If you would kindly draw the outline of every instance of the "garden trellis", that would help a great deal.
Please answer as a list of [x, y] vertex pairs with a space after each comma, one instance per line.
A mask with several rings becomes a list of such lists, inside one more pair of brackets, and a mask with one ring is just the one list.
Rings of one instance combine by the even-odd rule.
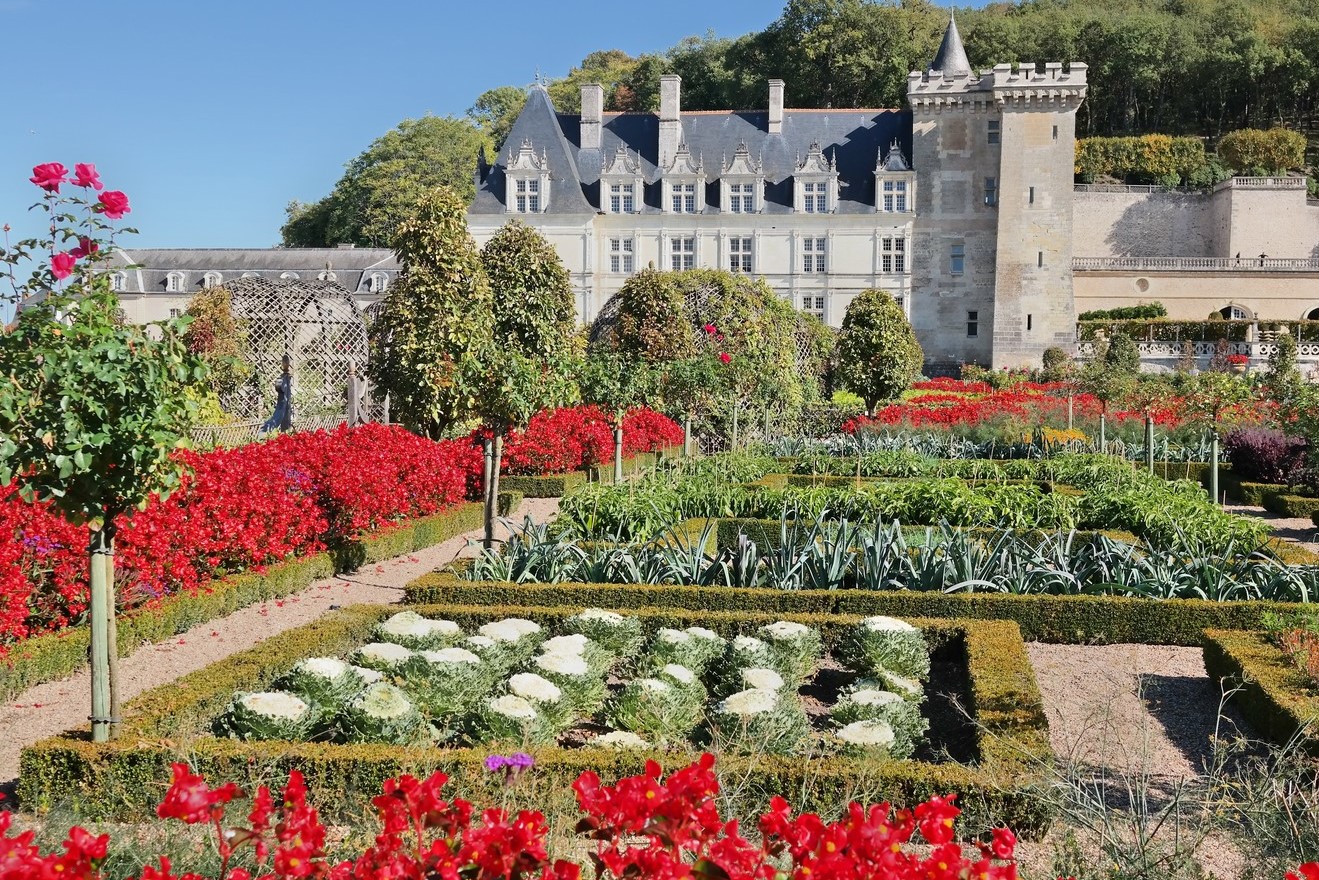
[[365, 317], [349, 291], [330, 281], [293, 281], [275, 282], [259, 278], [242, 278], [224, 285], [231, 292], [234, 313], [245, 329], [243, 357], [253, 369], [252, 378], [221, 403], [227, 411], [248, 419], [268, 416], [275, 405], [274, 383], [280, 376], [284, 354], [290, 355], [295, 382], [295, 407], [299, 417], [343, 415], [346, 407], [346, 395], [350, 366], [355, 364], [360, 376], [368, 361], [368, 350]]

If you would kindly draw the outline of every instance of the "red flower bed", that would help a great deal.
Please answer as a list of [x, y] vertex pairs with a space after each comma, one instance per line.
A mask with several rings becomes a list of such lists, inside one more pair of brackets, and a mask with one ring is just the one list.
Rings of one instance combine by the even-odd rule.
[[[609, 416], [596, 406], [579, 406], [544, 411], [532, 417], [525, 429], [510, 432], [504, 440], [503, 474], [534, 475], [566, 472], [586, 468], [610, 460], [613, 454], [613, 435]], [[624, 418], [624, 455], [629, 456], [681, 444], [683, 436], [681, 426], [664, 415], [644, 407], [631, 410]]]
[[[282, 435], [265, 442], [203, 453], [179, 452], [179, 459], [189, 467], [181, 487], [166, 500], [157, 499], [120, 523], [116, 543], [116, 585], [125, 604], [136, 604], [182, 591], [195, 591], [219, 574], [258, 567], [348, 539], [405, 518], [433, 514], [464, 498], [470, 473], [480, 474], [480, 453], [462, 441], [432, 442], [395, 427], [367, 425], [357, 428]], [[87, 530], [67, 523], [46, 505], [24, 503], [12, 487], [2, 487], [0, 497], [0, 551], [0, 640], [5, 642], [76, 623], [87, 605]]]
[[[1008, 828], [994, 828], [987, 842], [979, 841], [965, 853], [956, 838], [957, 796], [935, 797], [911, 810], [892, 810], [887, 803], [871, 806], [849, 803], [844, 819], [830, 823], [811, 813], [795, 814], [788, 802], [777, 795], [753, 827], [760, 833], [750, 840], [737, 819], [724, 820], [716, 800], [720, 787], [709, 754], [664, 778], [660, 765], [648, 760], [645, 773], [604, 786], [594, 772], [584, 772], [573, 785], [581, 814], [576, 831], [589, 841], [584, 847], [598, 880], [689, 880], [694, 877], [746, 880], [854, 878], [873, 880], [1009, 880], [1016, 877], [1015, 836]], [[373, 800], [381, 830], [366, 850], [351, 860], [331, 864], [325, 850], [327, 830], [308, 800], [303, 775], [294, 769], [279, 799], [263, 785], [254, 796], [245, 822], [225, 816], [231, 803], [244, 795], [232, 782], [212, 789], [184, 764], [174, 764], [172, 785], [157, 810], [159, 818], [212, 828], [221, 862], [217, 880], [308, 878], [340, 880], [459, 878], [466, 880], [581, 880], [580, 865], [548, 858], [548, 822], [540, 811], [477, 810], [472, 803], [443, 796], [447, 775], [438, 772], [423, 781], [409, 775], [385, 781], [382, 794]], [[58, 877], [68, 880], [100, 880], [111, 837], [71, 828], [62, 850], [42, 854], [31, 831], [11, 835], [9, 812], [0, 814], [0, 879]], [[168, 859], [159, 858], [158, 866], [144, 866], [140, 880], [204, 880], [199, 874], [174, 874]], [[535, 772], [524, 755], [517, 772]]]

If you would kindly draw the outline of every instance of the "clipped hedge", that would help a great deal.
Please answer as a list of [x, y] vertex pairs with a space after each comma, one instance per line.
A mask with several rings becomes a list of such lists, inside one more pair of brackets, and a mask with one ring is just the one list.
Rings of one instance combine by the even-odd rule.
[[[464, 503], [445, 512], [405, 522], [333, 550], [269, 565], [264, 571], [237, 573], [218, 580], [197, 593], [173, 595], [117, 619], [117, 643], [119, 656], [126, 656], [142, 645], [162, 641], [209, 620], [228, 615], [248, 605], [287, 596], [320, 579], [370, 563], [410, 553], [482, 526], [482, 504]], [[0, 668], [0, 694], [6, 700], [35, 685], [67, 677], [86, 665], [91, 629], [85, 624], [14, 643]]]
[[561, 497], [586, 484], [588, 475], [585, 471], [575, 471], [562, 474], [538, 476], [501, 475], [499, 482], [501, 489], [519, 492], [529, 498], [542, 498]]
[[1262, 506], [1269, 511], [1282, 516], [1297, 518], [1312, 518], [1319, 510], [1319, 498], [1308, 496], [1275, 491], [1271, 491], [1264, 494]]
[[[343, 653], [368, 638], [375, 624], [398, 609], [394, 606], [354, 606], [283, 634], [133, 700], [126, 706], [123, 734], [115, 743], [95, 744], [73, 733], [44, 740], [23, 751], [18, 796], [25, 809], [42, 811], [61, 804], [88, 818], [132, 819], [148, 815], [164, 790], [171, 762], [183, 758], [209, 778], [231, 780], [248, 790], [295, 767], [305, 774], [313, 799], [350, 815], [364, 808], [384, 778], [405, 772], [421, 775], [440, 768], [450, 775], [453, 793], [475, 798], [492, 780], [481, 764], [488, 751], [481, 748], [403, 748], [395, 746], [241, 741], [214, 738], [202, 732], [236, 691], [265, 687], [298, 660], [315, 653]], [[1029, 793], [1035, 769], [1052, 760], [1041, 697], [1018, 628], [1008, 621], [918, 621], [933, 649], [949, 649], [965, 660], [972, 713], [978, 722], [978, 761], [971, 765], [830, 758], [723, 757], [719, 767], [749, 805], [763, 806], [771, 795], [791, 792], [797, 808], [833, 814], [852, 796], [911, 805], [935, 794], [960, 793], [959, 805], [977, 815], [973, 825], [1007, 824], [1026, 837], [1040, 837], [1050, 820], [1047, 806]], [[730, 636], [785, 617], [819, 628], [827, 643], [859, 619], [855, 616], [652, 608], [633, 612], [647, 630], [700, 624]], [[580, 772], [591, 768], [606, 778], [640, 772], [648, 756], [673, 765], [676, 756], [547, 747], [533, 751], [540, 780], [565, 789]], [[511, 613], [547, 624], [583, 609], [581, 603], [564, 607], [424, 605], [418, 612], [446, 618], [468, 627]]]
[[562, 583], [553, 584], [468, 581], [449, 571], [426, 574], [407, 585], [404, 602], [422, 604], [441, 603], [539, 606], [580, 605], [619, 609], [689, 608], [717, 612], [741, 610], [752, 612], [876, 615], [946, 619], [1005, 620], [1016, 622], [1026, 640], [1064, 644], [1137, 644], [1199, 646], [1204, 629], [1258, 629], [1265, 614], [1295, 612], [1294, 604], [1262, 601], [1222, 602], [1185, 599], [1160, 600], [1086, 595], [1020, 595], [1000, 593], [942, 593], [907, 591], [831, 590], [785, 591], [761, 588], [746, 588]]
[[1205, 667], [1211, 678], [1221, 680], [1230, 687], [1237, 689], [1229, 698], [1257, 732], [1278, 744], [1286, 744], [1299, 734], [1305, 736], [1306, 749], [1319, 756], [1319, 689], [1289, 661], [1282, 650], [1271, 642], [1266, 633], [1259, 631], [1231, 631], [1212, 629], [1204, 632], [1203, 643]]

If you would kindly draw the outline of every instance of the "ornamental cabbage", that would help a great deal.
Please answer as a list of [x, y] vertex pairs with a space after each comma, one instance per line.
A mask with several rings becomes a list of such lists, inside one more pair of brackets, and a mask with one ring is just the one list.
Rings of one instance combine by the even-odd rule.
[[617, 657], [632, 657], [642, 645], [643, 637], [640, 621], [635, 617], [621, 615], [614, 612], [595, 608], [588, 608], [566, 619], [565, 627], [569, 632], [583, 635]]
[[800, 750], [809, 733], [809, 721], [800, 700], [794, 695], [771, 690], [749, 689], [732, 694], [717, 704], [709, 715], [710, 736], [718, 749], [749, 754], [792, 754]]
[[519, 673], [510, 677], [506, 685], [508, 692], [531, 703], [547, 725], [556, 732], [562, 731], [571, 725], [575, 719], [573, 708], [559, 687], [547, 679], [534, 673]]
[[602, 670], [593, 669], [584, 657], [565, 654], [539, 654], [533, 658], [529, 666], [530, 670], [554, 683], [563, 691], [565, 698], [577, 716], [592, 717], [604, 702], [606, 691]]
[[298, 695], [323, 717], [335, 715], [342, 706], [368, 684], [354, 667], [338, 659], [327, 657], [315, 657], [300, 661], [276, 683], [280, 689]]
[[889, 617], [877, 616], [864, 619], [844, 633], [839, 646], [839, 653], [843, 662], [861, 675], [876, 675], [882, 670], [907, 678], [922, 679], [928, 677], [930, 669], [929, 649], [921, 630], [904, 621]]
[[801, 682], [810, 677], [818, 666], [823, 654], [822, 640], [818, 631], [800, 623], [785, 621], [778, 621], [761, 627], [759, 633], [761, 641], [769, 645], [777, 661], [774, 667], [790, 681]]
[[902, 757], [896, 753], [900, 745], [900, 739], [888, 723], [881, 720], [858, 720], [847, 725], [836, 731], [831, 738], [833, 743], [842, 753], [856, 757]]
[[236, 693], [226, 712], [215, 721], [215, 735], [247, 740], [266, 740], [305, 741], [310, 735], [318, 716], [310, 704], [297, 695], [280, 691], [250, 693]]
[[470, 717], [469, 737], [476, 743], [512, 742], [520, 746], [553, 743], [556, 733], [530, 701], [515, 694], [507, 694], [502, 696], [488, 698], [480, 703], [478, 710]]
[[411, 659], [414, 652], [398, 644], [387, 642], [366, 644], [354, 652], [350, 659], [356, 665], [388, 674], [398, 674]]
[[396, 745], [415, 745], [427, 740], [429, 731], [423, 716], [402, 690], [387, 682], [379, 682], [369, 686], [345, 706], [338, 719], [337, 726], [344, 740], [351, 743], [382, 743]]
[[431, 722], [446, 723], [466, 713], [488, 692], [493, 680], [490, 670], [476, 654], [462, 648], [448, 648], [437, 651], [421, 651], [414, 654], [404, 666], [406, 690]]
[[696, 689], [659, 678], [640, 678], [630, 682], [611, 700], [605, 714], [611, 726], [640, 735], [657, 744], [684, 738], [702, 719], [703, 702]]
[[887, 725], [893, 735], [893, 741], [885, 746], [891, 756], [897, 758], [909, 758], [923, 739], [928, 727], [928, 721], [922, 714], [918, 703], [893, 692], [855, 684], [843, 693], [830, 711], [831, 720], [841, 728], [863, 721], [882, 722]]
[[627, 731], [619, 731], [615, 730], [598, 736], [592, 739], [589, 744], [593, 746], [620, 751], [649, 749], [652, 745], [634, 733]]
[[375, 638], [382, 642], [391, 642], [415, 650], [429, 649], [434, 650], [454, 645], [462, 636], [461, 629], [454, 621], [428, 619], [412, 611], [405, 611], [396, 614], [376, 626], [374, 632]]

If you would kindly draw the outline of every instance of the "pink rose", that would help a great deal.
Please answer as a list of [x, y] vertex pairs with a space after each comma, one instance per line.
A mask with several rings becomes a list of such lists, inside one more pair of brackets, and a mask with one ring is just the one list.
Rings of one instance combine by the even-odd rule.
[[82, 259], [99, 252], [99, 243], [89, 238], [84, 237], [80, 238], [79, 245], [71, 250], [70, 254], [77, 259]]
[[713, 324], [707, 323], [703, 329], [706, 334], [712, 335], [716, 333], [716, 328]]
[[124, 214], [132, 212], [129, 206], [128, 198], [122, 191], [106, 191], [101, 194], [97, 210], [103, 212], [107, 218], [116, 220], [122, 218]]
[[58, 253], [51, 257], [51, 273], [58, 280], [62, 280], [68, 277], [72, 272], [75, 266], [77, 257], [70, 253]]
[[726, 352], [721, 352], [719, 355], [719, 359], [723, 364], [727, 364], [731, 362], [731, 355]]
[[99, 191], [104, 188], [94, 164], [88, 163], [75, 163], [75, 177], [72, 182], [76, 185], [82, 187], [89, 187], [95, 190]]
[[39, 187], [50, 192], [58, 192], [61, 184], [67, 182], [68, 169], [60, 163], [52, 162], [35, 166], [30, 181]]

